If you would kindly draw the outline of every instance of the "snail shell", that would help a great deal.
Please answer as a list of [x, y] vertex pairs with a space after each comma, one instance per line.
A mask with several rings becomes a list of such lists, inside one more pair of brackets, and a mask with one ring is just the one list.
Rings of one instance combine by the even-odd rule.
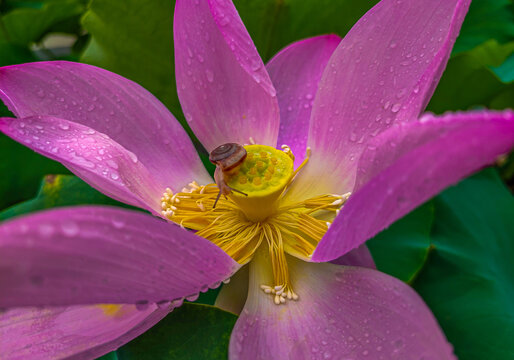
[[233, 169], [244, 161], [247, 155], [245, 148], [241, 145], [236, 143], [226, 143], [215, 148], [209, 155], [209, 160], [214, 164], [218, 166], [223, 172]]

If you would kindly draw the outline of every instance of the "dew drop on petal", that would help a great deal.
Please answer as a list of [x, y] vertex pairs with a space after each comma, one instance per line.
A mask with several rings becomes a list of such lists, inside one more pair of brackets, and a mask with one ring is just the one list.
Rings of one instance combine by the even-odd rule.
[[165, 309], [171, 305], [171, 301], [167, 300], [164, 300], [157, 302], [157, 306], [161, 309]]
[[117, 229], [120, 229], [124, 227], [125, 226], [125, 222], [121, 220], [113, 220], [112, 222], [113, 226]]
[[199, 296], [198, 292], [197, 294], [194, 294], [186, 297], [186, 301], [187, 300], [192, 302], [197, 300]]
[[79, 227], [75, 222], [71, 221], [66, 221], [61, 224], [61, 230], [63, 234], [69, 237], [71, 237], [76, 236], [79, 232], [80, 231]]
[[48, 237], [54, 234], [54, 229], [53, 225], [49, 224], [43, 224], [45, 223], [41, 224], [40, 224], [38, 229], [40, 234], [45, 237]]
[[133, 163], [137, 163], [138, 162], [138, 158], [137, 157], [134, 153], [130, 152], [128, 152], [129, 156], [131, 159]]
[[391, 108], [391, 110], [393, 113], [397, 113], [400, 110], [401, 106], [399, 103], [394, 104]]
[[204, 72], [206, 72], [206, 76], [208, 81], [211, 82], [213, 82], [214, 78], [214, 75], [212, 71], [208, 69]]

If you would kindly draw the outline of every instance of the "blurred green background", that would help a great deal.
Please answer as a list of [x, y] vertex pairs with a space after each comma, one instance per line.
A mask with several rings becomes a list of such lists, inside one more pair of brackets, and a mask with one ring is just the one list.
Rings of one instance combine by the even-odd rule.
[[[512, 155], [499, 160], [497, 164], [452, 187], [408, 215], [368, 242], [379, 269], [408, 282], [421, 294], [434, 313], [460, 359], [514, 359], [514, 267], [511, 260], [514, 256], [514, 159]], [[0, 66], [34, 61], [63, 59], [91, 64], [110, 70], [138, 82], [159, 98], [187, 128], [178, 101], [174, 78], [173, 41], [172, 29], [174, 0], [0, 0]], [[502, 109], [514, 107], [514, 4], [508, 0], [473, 0], [445, 72], [427, 109], [435, 113], [480, 108]], [[122, 205], [95, 191], [59, 164], [40, 156], [0, 134], [0, 221], [25, 213], [52, 207], [80, 204]], [[336, 33], [343, 36], [359, 18], [378, 1], [363, 0], [235, 0], [235, 4], [263, 59], [267, 61], [281, 48], [294, 41], [319, 34]], [[227, 359], [228, 338], [237, 316], [204, 304], [213, 304], [216, 291], [202, 295], [198, 301], [181, 307], [144, 335], [105, 357], [112, 359]], [[0, 116], [11, 116], [8, 110], [0, 103]]]

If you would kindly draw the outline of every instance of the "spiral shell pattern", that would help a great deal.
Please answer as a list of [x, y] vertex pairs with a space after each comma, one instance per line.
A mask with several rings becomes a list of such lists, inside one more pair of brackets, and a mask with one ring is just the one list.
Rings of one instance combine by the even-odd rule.
[[242, 145], [235, 143], [226, 143], [215, 148], [209, 155], [209, 160], [214, 164], [220, 167], [222, 171], [226, 171], [230, 170], [239, 165], [245, 160], [247, 153], [245, 149]]

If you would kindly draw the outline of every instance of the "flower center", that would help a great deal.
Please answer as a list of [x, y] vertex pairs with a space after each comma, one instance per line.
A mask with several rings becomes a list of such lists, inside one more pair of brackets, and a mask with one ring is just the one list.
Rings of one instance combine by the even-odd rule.
[[247, 155], [241, 165], [227, 173], [223, 173], [224, 180], [229, 187], [235, 190], [226, 197], [222, 196], [214, 208], [219, 192], [217, 184], [200, 185], [194, 181], [180, 192], [175, 194], [168, 188], [161, 199], [163, 216], [185, 228], [196, 230], [196, 234], [209, 240], [220, 247], [230, 256], [241, 264], [247, 263], [261, 246], [268, 248], [275, 283], [261, 285], [261, 289], [272, 296], [277, 305], [290, 300], [296, 300], [300, 297], [294, 292], [290, 280], [285, 253], [308, 261], [336, 214], [348, 198], [350, 194], [340, 195], [326, 194], [293, 203], [282, 204], [282, 196], [297, 174], [309, 159], [309, 148], [305, 160], [294, 172], [293, 167], [294, 156], [288, 146], [283, 146], [283, 151], [262, 145], [245, 145]]

